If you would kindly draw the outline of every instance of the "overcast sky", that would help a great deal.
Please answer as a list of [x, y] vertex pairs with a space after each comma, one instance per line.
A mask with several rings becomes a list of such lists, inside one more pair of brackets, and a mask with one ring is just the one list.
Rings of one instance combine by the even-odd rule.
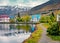
[[0, 0], [0, 6], [12, 5], [12, 6], [16, 5], [21, 6], [28, 6], [33, 7], [39, 5], [48, 1], [50, 0]]

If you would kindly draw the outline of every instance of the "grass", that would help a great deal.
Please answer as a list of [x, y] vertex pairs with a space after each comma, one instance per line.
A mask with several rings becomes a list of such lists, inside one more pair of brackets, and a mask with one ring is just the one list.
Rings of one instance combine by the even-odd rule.
[[[52, 40], [56, 41], [60, 41], [60, 36], [58, 36], [48, 35]], [[42, 25], [46, 28], [48, 28], [50, 25], [47, 23], [42, 23]]]
[[50, 26], [49, 23], [42, 23], [42, 25], [46, 28], [48, 28]]
[[37, 43], [40, 38], [41, 38], [42, 30], [40, 26], [38, 24], [37, 26], [37, 30], [31, 34], [31, 35], [28, 39], [23, 42], [24, 43]]
[[52, 40], [56, 41], [60, 41], [60, 36], [58, 36], [48, 35]]

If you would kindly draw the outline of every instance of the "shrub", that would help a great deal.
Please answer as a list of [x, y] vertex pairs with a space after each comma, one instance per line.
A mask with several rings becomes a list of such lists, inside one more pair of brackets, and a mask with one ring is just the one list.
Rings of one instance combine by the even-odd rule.
[[14, 23], [16, 21], [14, 19], [10, 19], [10, 23]]
[[57, 24], [56, 22], [52, 24], [47, 30], [48, 34], [53, 35], [59, 35], [60, 31], [59, 32], [59, 27], [58, 22]]
[[53, 12], [49, 15], [43, 16], [42, 16], [40, 20], [41, 23], [50, 23], [51, 25], [51, 22], [56, 22], [56, 18]]
[[22, 18], [17, 17], [17, 22], [22, 22]]
[[40, 20], [41, 23], [48, 23], [50, 20], [50, 16], [42, 16]]

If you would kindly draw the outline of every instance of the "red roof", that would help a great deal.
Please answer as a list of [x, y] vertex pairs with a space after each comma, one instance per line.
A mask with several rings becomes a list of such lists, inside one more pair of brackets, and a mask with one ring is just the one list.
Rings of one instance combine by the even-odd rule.
[[8, 18], [9, 16], [5, 14], [4, 15], [0, 15], [0, 18]]

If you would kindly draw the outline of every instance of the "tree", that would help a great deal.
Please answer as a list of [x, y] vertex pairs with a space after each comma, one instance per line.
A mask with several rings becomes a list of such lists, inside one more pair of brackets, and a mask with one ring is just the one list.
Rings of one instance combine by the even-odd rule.
[[48, 16], [50, 16], [50, 20], [51, 20], [49, 23], [51, 26], [53, 22], [56, 22], [56, 17], [55, 17], [53, 12]]
[[50, 26], [47, 30], [48, 34], [51, 35], [60, 35], [60, 32], [58, 23], [56, 21], [56, 16], [55, 18], [54, 13], [50, 14], [50, 20], [52, 21], [49, 22]]
[[12, 23], [16, 21], [14, 19], [10, 19], [11, 24]]
[[22, 22], [22, 18], [17, 17], [16, 21], [17, 19], [17, 22]]
[[29, 22], [31, 19], [32, 18], [28, 15], [26, 15], [22, 17], [22, 21], [25, 22]]
[[54, 13], [52, 11], [52, 15], [54, 18]]
[[18, 13], [17, 17], [21, 18], [20, 17], [20, 13]]
[[22, 18], [20, 17], [20, 13], [18, 13], [16, 19], [17, 22], [22, 22]]
[[40, 20], [41, 23], [48, 23], [50, 20], [51, 22], [50, 17], [51, 16], [42, 16]]
[[53, 26], [50, 26], [47, 30], [48, 34], [51, 35], [60, 35], [59, 27], [57, 22], [56, 22], [51, 25]]

